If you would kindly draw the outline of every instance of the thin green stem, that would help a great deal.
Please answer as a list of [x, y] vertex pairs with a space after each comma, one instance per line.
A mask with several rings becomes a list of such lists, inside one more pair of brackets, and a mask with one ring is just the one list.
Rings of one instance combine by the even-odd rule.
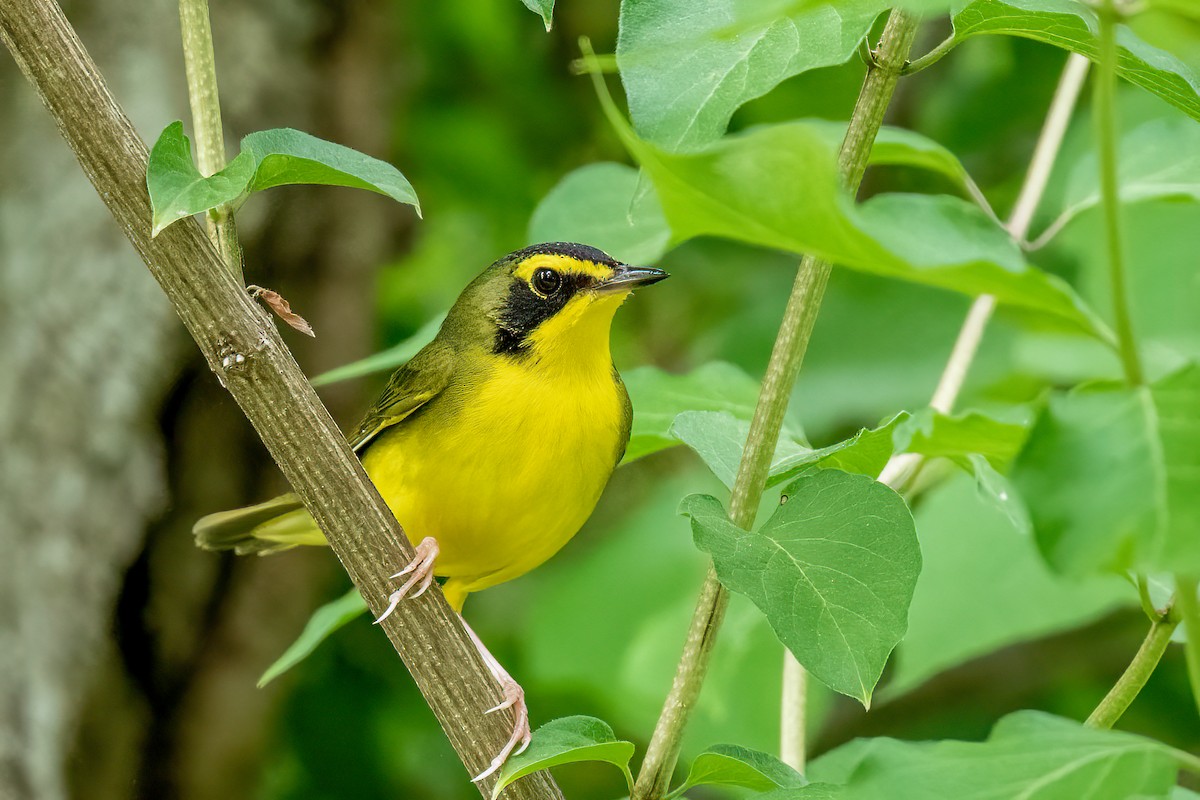
[[[196, 149], [197, 166], [202, 175], [209, 176], [223, 170], [226, 162], [212, 35], [207, 0], [178, 0], [186, 75]], [[232, 208], [221, 206], [210, 211], [206, 218], [208, 235], [228, 269], [238, 280], [242, 280], [242, 255], [236, 232]]]
[[924, 55], [907, 63], [901, 73], [906, 76], [917, 73], [939, 61], [949, 53], [959, 42], [953, 33], [945, 39]]
[[1195, 576], [1177, 575], [1176, 580], [1176, 604], [1181, 622], [1185, 626], [1187, 637], [1184, 645], [1188, 675], [1194, 699], [1200, 712], [1200, 601], [1198, 601], [1198, 582]]
[[1124, 266], [1124, 256], [1117, 171], [1116, 120], [1116, 76], [1117, 52], [1115, 27], [1119, 15], [1112, 0], [1105, 0], [1098, 9], [1099, 21], [1099, 48], [1098, 67], [1093, 89], [1093, 105], [1099, 162], [1100, 183], [1107, 245], [1114, 316], [1120, 355], [1127, 382], [1134, 386], [1142, 384], [1144, 379], [1132, 326]]
[[[752, 526], [764, 488], [770, 462], [797, 375], [809, 341], [831, 269], [830, 263], [807, 255], [801, 261], [763, 383], [730, 499], [730, 520], [746, 530]], [[716, 636], [729, 599], [710, 564], [671, 689], [657, 723], [637, 779], [632, 800], [656, 800], [664, 796], [679, 753], [683, 732], [704, 680]], [[873, 144], [916, 34], [919, 20], [898, 8], [891, 13], [868, 71], [839, 154], [839, 163], [844, 183], [854, 193], [861, 182]]]
[[1109, 729], [1116, 723], [1143, 688], [1159, 662], [1179, 622], [1178, 615], [1170, 610], [1152, 623], [1150, 630], [1130, 664], [1113, 687], [1084, 723], [1090, 727]]

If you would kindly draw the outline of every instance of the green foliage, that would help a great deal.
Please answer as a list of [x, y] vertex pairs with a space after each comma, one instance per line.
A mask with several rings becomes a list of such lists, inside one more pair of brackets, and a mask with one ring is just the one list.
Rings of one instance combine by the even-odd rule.
[[691, 788], [702, 785], [735, 786], [763, 792], [779, 788], [799, 787], [805, 785], [804, 777], [772, 755], [740, 746], [722, 744], [709, 747], [694, 759], [683, 784], [672, 792], [672, 796], [679, 796]]
[[1200, 451], [1200, 368], [1191, 365], [1146, 387], [1129, 388], [1099, 383], [1052, 395], [1033, 426], [1028, 443], [1017, 462], [1013, 480], [1029, 507], [1039, 546], [1052, 567], [1076, 575], [1099, 570], [1200, 571]]
[[175, 122], [165, 127], [151, 151], [147, 171], [147, 183], [153, 211], [153, 236], [177, 220], [213, 209], [224, 208], [237, 209], [252, 192], [288, 184], [322, 184], [367, 189], [413, 206], [420, 215], [420, 208], [415, 192], [406, 178], [391, 165], [348, 148], [290, 129], [276, 129], [257, 132], [243, 138], [239, 155], [217, 174], [205, 178], [197, 170], [192, 159], [189, 139], [183, 133], [182, 122]]
[[351, 589], [343, 596], [318, 608], [309, 619], [302, 633], [276, 661], [272, 663], [259, 679], [258, 686], [262, 688], [306, 658], [328, 637], [367, 610], [366, 603], [356, 589]]
[[670, 430], [678, 414], [685, 411], [721, 411], [748, 421], [753, 414], [758, 388], [756, 381], [734, 366], [718, 362], [704, 365], [687, 374], [675, 375], [650, 367], [640, 367], [626, 373], [623, 378], [635, 410], [630, 439], [622, 464], [675, 445], [680, 443]]
[[[1133, 204], [1157, 199], [1200, 201], [1200, 128], [1191, 120], [1179, 118], [1158, 118], [1139, 126], [1121, 139], [1119, 159], [1119, 191], [1122, 204]], [[1064, 208], [1047, 233], [1051, 234], [1068, 223], [1077, 215], [1100, 204], [1097, 162], [1094, 153], [1088, 151], [1072, 168], [1064, 200]]]
[[531, 218], [528, 239], [532, 243], [551, 241], [571, 241], [588, 242], [621, 261], [634, 264], [645, 264], [657, 261], [667, 249], [670, 233], [653, 188], [639, 179], [637, 170], [625, 165], [605, 162], [587, 165], [567, 175], [546, 195]]
[[[811, 70], [841, 63], [850, 58], [879, 15], [897, 3], [886, 0], [840, 0], [835, 7], [804, 2], [760, 3], [753, 0], [718, 0], [698, 6], [685, 0], [623, 0], [617, 57], [633, 120], [641, 136], [668, 149], [685, 149], [709, 143], [722, 135], [735, 110], [747, 101], [767, 93], [786, 78]], [[950, 2], [913, 0], [902, 4], [915, 9], [936, 10], [950, 6]]]
[[998, 721], [987, 741], [981, 743], [959, 742], [914, 743], [884, 738], [854, 741], [815, 761], [809, 773], [815, 779], [843, 784], [840, 800], [887, 797], [893, 800], [923, 800], [933, 797], [953, 797], [962, 800], [1021, 797], [1039, 800], [1127, 800], [1132, 797], [1166, 798], [1176, 777], [1179, 755], [1156, 741], [1129, 734], [1085, 728], [1077, 723], [1038, 712], [1019, 711]]
[[709, 235], [800, 253], [810, 253], [841, 265], [871, 273], [971, 294], [990, 293], [1002, 302], [1055, 315], [1106, 339], [1106, 328], [1066, 284], [1028, 264], [1004, 230], [974, 205], [949, 196], [883, 195], [856, 207], [842, 190], [834, 156], [821, 132], [800, 121], [758, 128], [684, 154], [669, 153], [633, 136], [607, 99], [608, 117], [654, 184], [675, 241]]
[[522, 754], [513, 756], [507, 760], [493, 789], [492, 798], [498, 797], [503, 788], [525, 775], [564, 764], [594, 761], [612, 764], [622, 771], [631, 792], [633, 780], [628, 765], [635, 748], [631, 742], [618, 740], [608, 724], [596, 718], [584, 716], [572, 716], [553, 720], [534, 731], [529, 747]]
[[[953, 18], [956, 40], [980, 34], [1002, 34], [1029, 38], [1079, 53], [1095, 61], [1098, 55], [1097, 40], [1098, 21], [1094, 10], [1080, 0], [973, 0], [956, 12]], [[1200, 81], [1193, 70], [1173, 55], [1150, 45], [1122, 26], [1117, 31], [1118, 57], [1116, 68], [1121, 77], [1155, 94], [1195, 119], [1200, 120]]]
[[1115, 576], [1094, 576], [1069, 580], [1047, 569], [1031, 536], [1022, 531], [963, 474], [928, 493], [914, 513], [923, 558], [921, 573], [908, 615], [908, 630], [894, 660], [895, 667], [882, 691], [883, 698], [896, 698], [920, 685], [942, 671], [1009, 646], [1091, 623], [1106, 613], [1135, 602], [1127, 581]]
[[920, 569], [921, 557], [911, 516], [902, 499], [889, 488], [866, 477], [828, 469], [798, 480], [784, 491], [785, 500], [758, 532], [744, 531], [731, 523], [719, 501], [707, 496], [686, 497], [680, 510], [691, 518], [696, 545], [710, 554], [723, 585], [750, 598], [765, 614], [780, 639], [812, 675], [836, 691], [855, 698], [867, 706], [888, 657], [907, 627], [907, 610]]

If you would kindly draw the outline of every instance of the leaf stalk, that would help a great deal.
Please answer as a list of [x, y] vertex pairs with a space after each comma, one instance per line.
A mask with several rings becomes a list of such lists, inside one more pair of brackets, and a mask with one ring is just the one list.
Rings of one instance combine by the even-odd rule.
[[[179, 13], [189, 100], [191, 111], [198, 169], [206, 178], [220, 171], [226, 166], [226, 159], [208, 0], [179, 0]], [[223, 205], [206, 214], [206, 232], [226, 266], [236, 279], [242, 282], [242, 254], [236, 231], [232, 209]]]
[[[752, 526], [764, 490], [770, 461], [830, 274], [830, 263], [805, 255], [800, 264], [762, 386], [732, 492], [729, 510], [731, 521], [746, 530]], [[664, 796], [678, 757], [683, 732], [703, 684], [715, 640], [729, 600], [710, 563], [671, 688], [655, 728], [632, 795], [632, 800], [657, 800]], [[856, 192], [866, 168], [870, 152], [915, 37], [919, 20], [901, 9], [892, 10], [868, 70], [838, 156], [844, 185], [852, 192]]]
[[1113, 687], [1087, 719], [1085, 725], [1096, 728], [1110, 729], [1117, 722], [1145, 685], [1162, 657], [1180, 620], [1173, 608], [1169, 608], [1167, 612], [1154, 621], [1145, 639], [1129, 665]]
[[1093, 106], [1098, 155], [1102, 203], [1114, 316], [1120, 356], [1126, 379], [1131, 386], [1142, 385], [1144, 378], [1133, 331], [1124, 263], [1124, 247], [1117, 172], [1116, 89], [1117, 46], [1115, 29], [1119, 14], [1113, 0], [1105, 0], [1097, 9], [1099, 20], [1098, 68], [1093, 87]]

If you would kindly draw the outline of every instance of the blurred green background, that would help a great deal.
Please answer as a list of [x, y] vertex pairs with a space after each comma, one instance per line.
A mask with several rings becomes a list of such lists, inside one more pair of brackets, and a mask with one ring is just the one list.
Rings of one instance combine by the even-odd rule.
[[[194, 550], [188, 529], [198, 515], [272, 496], [282, 482], [246, 422], [203, 364], [136, 258], [116, 233], [10, 60], [0, 60], [0, 103], [10, 148], [0, 189], [0, 337], [9, 342], [0, 416], [12, 443], [0, 496], [0, 541], [14, 548], [3, 597], [12, 608], [3, 712], [27, 726], [12, 767], [34, 797], [293, 800], [478, 797], [386, 639], [363, 618], [346, 627], [297, 668], [261, 691], [253, 684], [318, 606], [349, 586], [328, 551], [293, 551], [267, 559], [241, 559]], [[603, 53], [615, 47], [618, 3], [560, 1], [551, 33], [516, 0], [445, 0], [437, 3], [211, 2], [228, 141], [259, 128], [294, 126], [389, 160], [405, 172], [421, 197], [425, 220], [383, 198], [349, 190], [293, 187], [266, 193], [239, 217], [249, 280], [278, 290], [315, 325], [317, 340], [285, 334], [310, 375], [402, 341], [450, 304], [467, 281], [498, 256], [527, 244], [531, 213], [567, 172], [594, 161], [627, 161], [586, 80], [568, 69], [583, 34]], [[1046, 574], [1024, 535], [957, 476], [924, 495], [914, 510], [927, 557], [909, 634], [871, 712], [812, 686], [810, 729], [814, 754], [859, 735], [980, 738], [1004, 712], [1031, 707], [1082, 719], [1125, 667], [1145, 631], [1134, 593], [1117, 579], [1070, 585]], [[692, 455], [677, 448], [620, 469], [587, 527], [555, 560], [529, 576], [471, 599], [465, 614], [527, 692], [535, 725], [566, 714], [594, 714], [643, 747], [667, 689], [705, 564], [675, 506], [686, 493], [723, 491]], [[791, 410], [818, 446], [927, 401], [970, 300], [950, 293], [835, 271]], [[612, 337], [619, 369], [648, 364], [679, 372], [719, 359], [761, 376], [794, 273], [794, 257], [703, 239], [671, 251], [662, 264], [674, 278], [627, 303]], [[931, 136], [957, 154], [1002, 216], [1013, 202], [1065, 56], [1036, 42], [980, 36], [900, 87], [889, 120]], [[174, 4], [163, 0], [98, 0], [63, 4], [147, 140], [187, 110]], [[1200, 356], [1200, 282], [1194, 246], [1200, 206], [1157, 202], [1128, 214], [1134, 313], [1152, 361], [1159, 346]], [[725, 741], [775, 751], [782, 649], [753, 607], [735, 597], [685, 750]], [[1116, 360], [1084, 341], [1002, 311], [987, 334], [961, 406], [1010, 407], [1085, 375], [1119, 373]], [[855, 61], [796, 77], [737, 113], [732, 128], [802, 116], [847, 119], [864, 71]], [[1181, 654], [1172, 650], [1121, 725], [1189, 750], [1200, 746]], [[1106, 309], [1097, 212], [1086, 212], [1035, 259]], [[1150, 13], [1134, 25], [1147, 40], [1200, 66], [1200, 28]], [[614, 798], [622, 792], [618, 773], [601, 765], [563, 768], [558, 777], [568, 798]], [[322, 390], [340, 423], [351, 427], [385, 375]], [[863, 191], [952, 191], [925, 173], [895, 167], [870, 172]], [[1051, 199], [1091, 140], [1086, 96], [1075, 117], [1050, 190]], [[1125, 126], [1179, 113], [1128, 88], [1120, 97]], [[108, 337], [99, 352], [86, 343], [88, 314]], [[916, 49], [933, 46], [945, 31], [929, 24]], [[968, 628], [991, 646], [956, 646]], [[103, 486], [95, 503], [78, 486]]]

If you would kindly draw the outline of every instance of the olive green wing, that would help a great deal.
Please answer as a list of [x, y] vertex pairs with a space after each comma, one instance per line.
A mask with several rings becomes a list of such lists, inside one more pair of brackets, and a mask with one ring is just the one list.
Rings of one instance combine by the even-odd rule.
[[375, 404], [368, 410], [350, 441], [351, 447], [358, 452], [383, 430], [402, 421], [441, 393], [449, 383], [454, 372], [457, 356], [451, 347], [435, 341], [424, 348], [410, 361], [394, 373]]

